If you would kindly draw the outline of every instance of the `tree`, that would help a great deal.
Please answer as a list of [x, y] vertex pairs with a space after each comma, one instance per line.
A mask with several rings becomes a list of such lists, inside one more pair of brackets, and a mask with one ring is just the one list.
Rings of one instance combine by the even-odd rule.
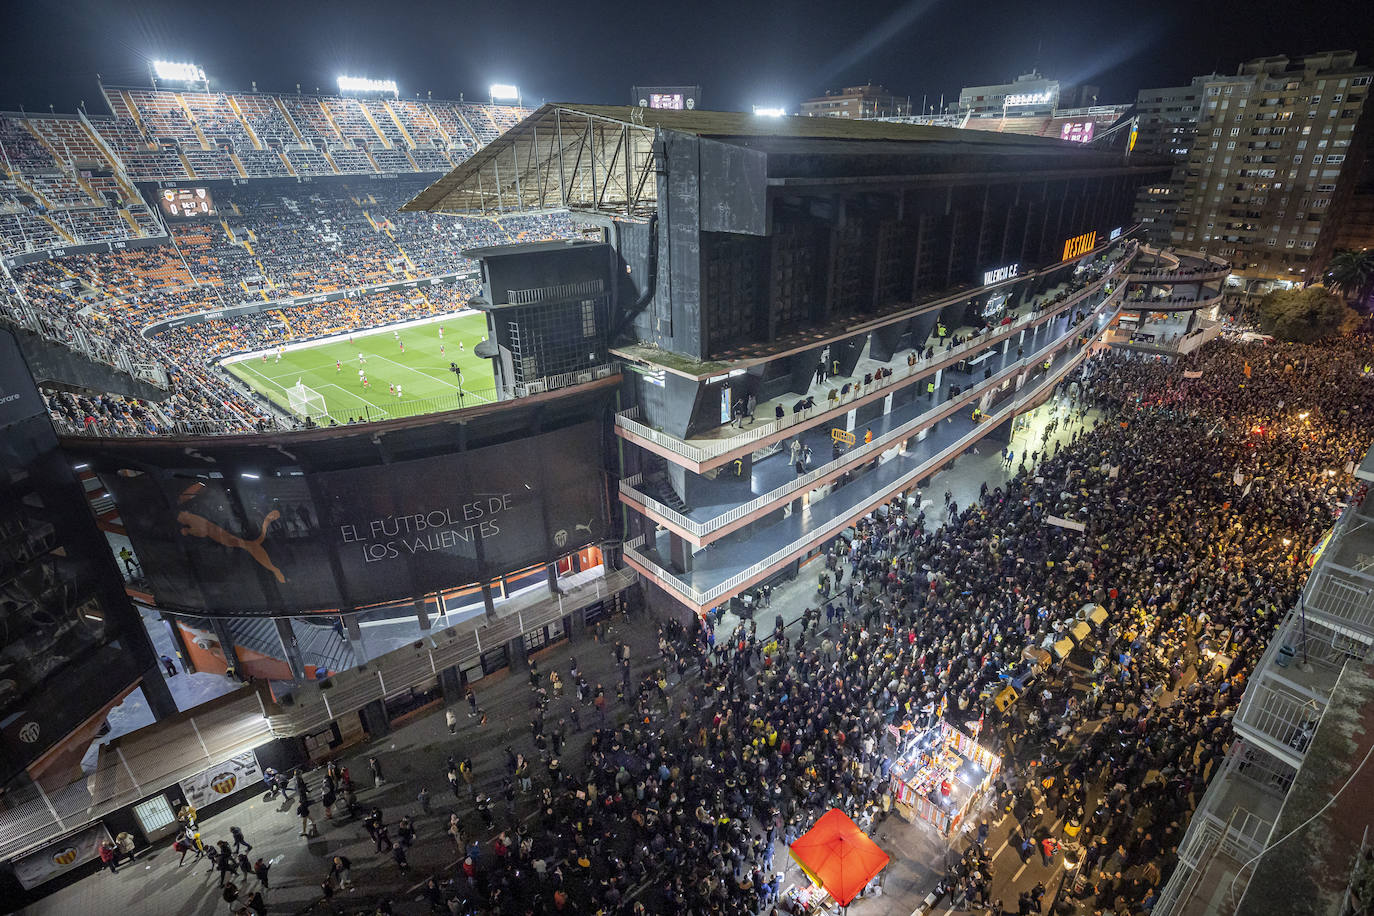
[[1274, 291], [1265, 296], [1259, 306], [1259, 322], [1262, 330], [1280, 340], [1296, 342], [1310, 342], [1334, 335], [1351, 332], [1358, 323], [1360, 317], [1341, 299], [1319, 284], [1305, 288]]
[[1332, 290], [1339, 292], [1349, 301], [1365, 304], [1374, 294], [1374, 250], [1366, 249], [1358, 250], [1340, 249], [1333, 254], [1326, 272], [1326, 280]]

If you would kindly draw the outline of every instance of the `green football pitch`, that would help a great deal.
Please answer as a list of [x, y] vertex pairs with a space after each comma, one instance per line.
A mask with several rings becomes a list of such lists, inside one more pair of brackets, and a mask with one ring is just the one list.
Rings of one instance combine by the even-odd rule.
[[[291, 410], [287, 390], [300, 382], [323, 397], [327, 416], [341, 424], [353, 419], [380, 421], [496, 401], [491, 361], [474, 356], [473, 349], [485, 336], [485, 317], [479, 313], [453, 316], [429, 324], [364, 332], [284, 353], [267, 352], [265, 359], [258, 354], [224, 365], [234, 376], [284, 409]], [[458, 379], [449, 367], [455, 362], [462, 372], [462, 398], [460, 404]], [[359, 375], [360, 368], [365, 374], [367, 386]]]

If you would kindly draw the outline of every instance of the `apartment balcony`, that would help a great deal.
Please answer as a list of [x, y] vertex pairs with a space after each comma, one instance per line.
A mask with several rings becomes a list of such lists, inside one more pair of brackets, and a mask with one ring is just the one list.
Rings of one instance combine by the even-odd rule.
[[1257, 664], [1245, 688], [1244, 696], [1233, 720], [1234, 730], [1254, 745], [1295, 768], [1300, 766], [1346, 662], [1366, 658], [1372, 649], [1369, 643], [1353, 639], [1296, 609], [1289, 612]]
[[[1303, 601], [1308, 617], [1345, 636], [1364, 644], [1374, 643], [1374, 506], [1367, 502], [1359, 506], [1352, 501], [1343, 513], [1305, 587]], [[1367, 457], [1358, 472], [1374, 471], [1374, 461]]]
[[1296, 773], [1292, 768], [1242, 741], [1235, 741], [1217, 774], [1213, 777], [1189, 823], [1178, 850], [1179, 861], [1153, 909], [1153, 916], [1231, 916], [1245, 889], [1245, 880], [1234, 881], [1244, 865], [1263, 851]]
[[[768, 577], [780, 567], [816, 549], [899, 492], [924, 479], [1007, 420], [1047, 400], [1058, 383], [1088, 356], [1091, 346], [1071, 347], [1072, 333], [1060, 339], [1048, 370], [1030, 379], [1019, 391], [1009, 386], [990, 406], [982, 423], [974, 424], [970, 411], [956, 411], [928, 429], [923, 438], [914, 441], [904, 440], [864, 452], [870, 463], [833, 489], [806, 489], [807, 483], [771, 503], [771, 510], [781, 516], [770, 524], [753, 524], [734, 530], [692, 555], [689, 571], [674, 572], [667, 559], [671, 554], [671, 531], [659, 530], [651, 540], [641, 536], [625, 543], [625, 557], [629, 564], [690, 609], [700, 614]], [[1026, 368], [1047, 358], [1042, 353], [1018, 362], [1018, 368]], [[1111, 314], [1094, 319], [1100, 329]]]
[[[925, 394], [923, 385], [892, 392], [896, 384], [883, 387], [894, 399], [883, 414], [854, 428], [855, 436], [861, 440], [871, 430], [873, 441], [859, 444], [799, 477], [782, 445], [757, 451], [747, 477], [736, 476], [727, 466], [711, 478], [702, 477], [693, 480], [689, 507], [679, 511], [658, 500], [639, 474], [620, 482], [621, 501], [697, 546], [704, 546], [776, 510], [778, 505], [797, 494], [827, 485], [876, 456], [961, 411], [970, 411], [987, 392], [997, 390], [1025, 366], [1032, 366], [1077, 335], [1093, 327], [1100, 317], [1096, 312], [1070, 327], [1071, 314], [1061, 313], [1035, 328], [1021, 343], [1023, 358], [1008, 346], [1003, 353], [991, 348], [974, 357], [978, 362], [956, 376], [947, 371], [943, 382], [961, 384], [960, 394], [951, 396], [948, 384], [941, 384], [933, 399]], [[818, 456], [831, 453], [832, 444], [829, 424], [802, 428], [795, 436]], [[1111, 310], [1116, 299], [1099, 306]]]
[[[951, 369], [965, 359], [972, 359], [1003, 341], [1010, 341], [1082, 306], [1115, 274], [1110, 270], [1103, 278], [1050, 307], [1032, 311], [1011, 322], [977, 335], [958, 347], [935, 352], [930, 360], [918, 359], [914, 366], [875, 362], [871, 368], [890, 368], [892, 376], [867, 386], [853, 385], [849, 394], [833, 402], [826, 400], [828, 389], [844, 380], [837, 380], [814, 387], [810, 393], [817, 405], [804, 411], [787, 411], [783, 418], [757, 422], [741, 429], [727, 424], [682, 439], [642, 423], [638, 406], [616, 415], [616, 435], [698, 475], [791, 438], [811, 427], [842, 423], [847, 412], [879, 400], [934, 373]], [[1108, 307], [1124, 294], [1125, 284], [1121, 284], [1095, 308]], [[805, 399], [806, 394], [789, 395], [788, 402]], [[766, 415], [769, 406], [761, 403], [757, 412]], [[861, 366], [856, 371], [860, 376], [869, 367]]]

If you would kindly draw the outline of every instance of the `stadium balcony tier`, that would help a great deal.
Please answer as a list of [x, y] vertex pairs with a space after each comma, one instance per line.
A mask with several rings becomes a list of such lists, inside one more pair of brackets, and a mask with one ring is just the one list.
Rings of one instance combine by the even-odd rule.
[[[591, 317], [609, 290], [613, 354], [626, 363], [624, 404], [614, 429], [626, 444], [619, 495], [631, 512], [626, 558], [667, 601], [701, 613], [806, 559], [874, 507], [914, 487], [984, 435], [1006, 440], [1013, 417], [1044, 399], [1099, 343], [1128, 291], [1123, 272], [1138, 253], [1129, 216], [1138, 185], [1166, 173], [1167, 165], [1058, 139], [897, 123], [553, 104], [541, 107], [417, 196], [404, 210], [490, 215], [560, 208], [609, 220], [615, 269], [602, 279], [553, 265], [554, 250], [529, 250], [522, 265], [483, 253], [483, 310], [510, 317], [511, 333], [497, 329], [483, 351], [516, 374], [546, 321], [536, 304], [577, 288]], [[612, 147], [622, 151], [614, 167], [586, 150]]]

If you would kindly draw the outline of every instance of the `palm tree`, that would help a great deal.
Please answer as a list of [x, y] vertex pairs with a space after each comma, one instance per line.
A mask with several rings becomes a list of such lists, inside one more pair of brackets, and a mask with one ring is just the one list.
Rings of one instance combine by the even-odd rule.
[[1335, 252], [1328, 263], [1326, 274], [1329, 287], [1342, 293], [1348, 300], [1358, 303], [1365, 303], [1374, 292], [1374, 250], [1368, 249], [1355, 250], [1349, 249], [1340, 249]]

